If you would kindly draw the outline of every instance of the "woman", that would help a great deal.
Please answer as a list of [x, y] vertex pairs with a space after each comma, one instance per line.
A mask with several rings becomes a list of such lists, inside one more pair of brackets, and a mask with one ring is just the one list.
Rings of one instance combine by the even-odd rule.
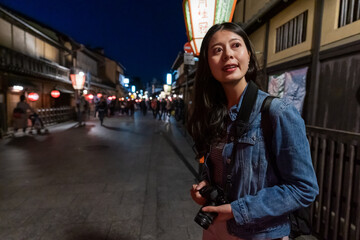
[[272, 166], [266, 146], [261, 125], [261, 105], [268, 94], [259, 90], [249, 118], [247, 130], [237, 141], [233, 153], [234, 139], [234, 123], [250, 81], [256, 81], [257, 63], [254, 51], [248, 37], [241, 27], [233, 23], [216, 24], [210, 28], [203, 40], [200, 53], [199, 62], [195, 83], [195, 89], [192, 109], [190, 113], [188, 129], [193, 138], [199, 157], [205, 156], [203, 179], [199, 184], [194, 184], [191, 190], [192, 197], [197, 204], [204, 205], [207, 201], [198, 191], [208, 185], [215, 186], [224, 190], [226, 186], [226, 172], [230, 172], [231, 186], [229, 191], [225, 192], [228, 203], [217, 206], [207, 206], [201, 209], [205, 212], [216, 212], [218, 215], [208, 229], [203, 231], [203, 239], [210, 240], [227, 239], [287, 239], [290, 232], [290, 223], [288, 219], [288, 214], [297, 209], [310, 205], [318, 193], [317, 181], [312, 164], [309, 146], [305, 132], [305, 125], [298, 111], [286, 100], [274, 99], [271, 104], [269, 114], [272, 131], [271, 142], [271, 151], [275, 157], [276, 166]]

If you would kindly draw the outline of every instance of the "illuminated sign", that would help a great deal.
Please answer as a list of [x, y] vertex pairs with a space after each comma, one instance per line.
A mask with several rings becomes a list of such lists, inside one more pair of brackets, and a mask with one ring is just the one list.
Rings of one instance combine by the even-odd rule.
[[230, 22], [232, 19], [237, 0], [183, 0], [183, 10], [188, 39], [188, 40], [195, 55], [199, 55], [201, 44], [203, 39], [209, 28], [215, 24], [226, 22]]
[[171, 85], [172, 83], [172, 74], [171, 73], [167, 73], [167, 78], [166, 76], [167, 81], [166, 81], [168, 85]]

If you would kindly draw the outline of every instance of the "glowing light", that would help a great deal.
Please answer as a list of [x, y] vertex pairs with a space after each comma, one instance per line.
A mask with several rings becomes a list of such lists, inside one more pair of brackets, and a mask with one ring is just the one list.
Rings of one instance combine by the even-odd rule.
[[167, 84], [170, 85], [172, 84], [172, 77], [171, 73], [167, 73], [167, 78], [166, 76], [167, 82]]
[[38, 100], [39, 99], [39, 95], [36, 93], [33, 92], [28, 94], [28, 98], [30, 101], [34, 101], [33, 102]]
[[51, 96], [54, 98], [56, 98], [60, 97], [60, 91], [56, 90], [52, 90], [51, 92]]
[[88, 99], [92, 100], [94, 97], [94, 95], [90, 94], [88, 95]]
[[97, 95], [98, 98], [101, 98], [102, 96], [101, 92], [100, 94], [99, 92]]
[[23, 91], [24, 87], [23, 89], [23, 86], [18, 85], [14, 85], [12, 89], [14, 90], [12, 91]]
[[79, 90], [83, 89], [85, 81], [85, 76], [83, 72], [79, 72], [79, 74], [70, 74], [70, 76], [72, 83], [73, 87], [75, 90]]

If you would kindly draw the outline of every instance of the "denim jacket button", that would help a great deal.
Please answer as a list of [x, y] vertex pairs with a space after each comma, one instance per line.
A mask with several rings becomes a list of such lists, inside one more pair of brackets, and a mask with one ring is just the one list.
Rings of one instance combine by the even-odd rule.
[[230, 138], [231, 141], [234, 141], [234, 137], [232, 135]]
[[228, 165], [229, 163], [230, 165], [231, 160], [229, 157], [226, 161]]

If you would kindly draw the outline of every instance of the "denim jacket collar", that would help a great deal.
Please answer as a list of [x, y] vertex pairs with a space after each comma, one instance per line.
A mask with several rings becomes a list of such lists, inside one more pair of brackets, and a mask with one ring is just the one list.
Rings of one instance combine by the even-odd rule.
[[231, 121], [235, 121], [237, 116], [238, 111], [239, 112], [243, 99], [243, 97], [247, 89], [248, 85], [249, 84], [247, 84], [240, 98], [239, 103], [231, 107], [230, 108], [228, 111], [229, 116], [231, 120]]

